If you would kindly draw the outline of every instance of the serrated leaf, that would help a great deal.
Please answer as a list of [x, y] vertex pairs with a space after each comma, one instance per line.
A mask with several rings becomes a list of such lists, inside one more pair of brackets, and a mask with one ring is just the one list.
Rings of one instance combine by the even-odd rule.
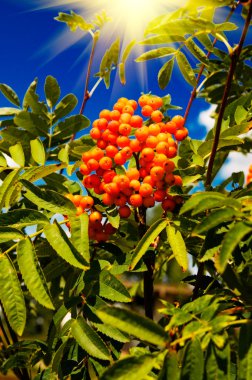
[[239, 344], [238, 353], [239, 357], [238, 362], [238, 380], [247, 380], [251, 378], [252, 378], [252, 329], [250, 324], [246, 325], [244, 325], [240, 328], [239, 337]]
[[188, 269], [188, 260], [186, 246], [182, 236], [178, 228], [173, 225], [169, 224], [168, 224], [166, 228], [168, 241], [170, 245], [175, 258], [179, 265], [180, 266], [181, 266], [184, 272]]
[[41, 141], [39, 138], [35, 139], [30, 141], [31, 149], [31, 153], [32, 157], [36, 163], [41, 164], [39, 165], [44, 165], [46, 160], [46, 155], [43, 143]]
[[54, 118], [54, 122], [64, 117], [74, 110], [78, 102], [77, 98], [72, 94], [67, 94], [56, 106], [54, 112], [55, 116]]
[[28, 169], [22, 174], [20, 178], [23, 179], [27, 180], [31, 182], [34, 182], [51, 174], [66, 168], [66, 164], [64, 163], [60, 164], [56, 164], [46, 165], [38, 167], [32, 167]]
[[5, 84], [1, 83], [0, 86], [0, 90], [5, 97], [13, 104], [19, 107], [20, 105], [20, 101], [17, 94], [16, 93], [11, 87]]
[[119, 330], [118, 329], [107, 324], [101, 323], [92, 323], [98, 331], [112, 339], [122, 343], [126, 343], [130, 341], [130, 340], [128, 335], [123, 333]]
[[221, 209], [214, 211], [212, 211], [210, 215], [205, 218], [195, 227], [194, 232], [196, 234], [200, 234], [204, 233], [213, 228], [218, 226], [218, 225], [231, 220], [238, 214], [234, 209], [228, 208], [223, 208], [225, 209]]
[[248, 114], [248, 111], [241, 105], [238, 105], [235, 111], [234, 118], [237, 125], [241, 124], [244, 120], [245, 122]]
[[100, 296], [113, 301], [118, 302], [131, 302], [131, 298], [130, 295], [124, 285], [114, 276], [108, 271], [107, 270], [103, 270], [100, 274], [99, 279], [99, 294]]
[[82, 317], [78, 317], [71, 325], [71, 332], [73, 336], [77, 342], [90, 356], [103, 360], [109, 360], [110, 356], [109, 352], [105, 344], [99, 336], [87, 323]]
[[222, 243], [219, 255], [217, 257], [216, 266], [219, 272], [221, 273], [224, 271], [228, 261], [232, 255], [232, 254], [236, 247], [242, 240], [242, 239], [252, 231], [252, 226], [247, 225], [243, 222], [238, 222], [226, 233]]
[[21, 169], [13, 170], [5, 177], [5, 178], [0, 188], [0, 211], [5, 204], [6, 197], [8, 196], [9, 191], [14, 184], [18, 177], [21, 170]]
[[165, 347], [167, 343], [168, 337], [162, 327], [151, 320], [136, 313], [128, 310], [112, 307], [104, 307], [97, 311], [97, 315], [103, 322], [116, 327], [120, 330], [126, 333], [129, 333], [137, 338], [155, 345], [159, 345]]
[[6, 242], [10, 240], [15, 240], [24, 238], [24, 236], [22, 232], [17, 229], [16, 229], [12, 227], [6, 227], [0, 226], [0, 243]]
[[160, 48], [151, 50], [140, 55], [135, 61], [138, 62], [142, 62], [148, 60], [154, 59], [167, 56], [170, 55], [172, 55], [176, 53], [176, 49], [175, 49], [171, 47], [162, 47]]
[[93, 24], [89, 23], [87, 23], [83, 17], [73, 11], [70, 11], [70, 14], [59, 12], [59, 14], [56, 18], [55, 16], [55, 20], [66, 23], [72, 32], [74, 32], [79, 28], [84, 31], [89, 31], [89, 30], [94, 28]]
[[158, 73], [158, 83], [160, 88], [163, 89], [167, 86], [170, 80], [174, 64], [174, 60], [172, 59], [168, 61], [161, 67], [161, 68]]
[[189, 50], [198, 60], [206, 65], [208, 64], [208, 60], [206, 55], [203, 51], [192, 39], [188, 39], [186, 42], [186, 46]]
[[165, 44], [170, 43], [181, 42], [185, 41], [185, 38], [183, 36], [177, 35], [160, 34], [158, 35], [147, 38], [139, 43], [141, 45], [152, 45]]
[[206, 200], [210, 197], [212, 199], [220, 200], [221, 201], [225, 199], [225, 195], [217, 192], [200, 192], [202, 193], [198, 193], [194, 194], [185, 202], [180, 211], [180, 215], [181, 215], [191, 210], [196, 209], [197, 206], [201, 201]]
[[112, 68], [118, 64], [120, 47], [120, 40], [121, 39], [117, 38], [106, 51], [101, 61], [100, 68], [99, 76], [103, 78], [107, 89], [110, 85], [110, 76]]
[[10, 116], [17, 115], [20, 111], [20, 109], [11, 107], [1, 107], [0, 110], [0, 116]]
[[25, 165], [25, 157], [23, 148], [20, 142], [15, 145], [10, 147], [9, 150], [12, 158], [20, 167], [24, 167]]
[[56, 222], [55, 224], [51, 225], [45, 226], [44, 231], [46, 238], [51, 246], [56, 251], [58, 255], [66, 261], [73, 266], [84, 270], [88, 269], [88, 265], [82, 256], [78, 252], [72, 244], [68, 238], [65, 233], [59, 226]]
[[83, 115], [74, 115], [65, 119], [61, 122], [55, 127], [54, 132], [52, 139], [53, 143], [55, 141], [59, 141], [63, 139], [69, 138], [74, 134], [86, 128], [90, 125], [90, 120], [88, 119]]
[[208, 195], [210, 196], [206, 199], [201, 200], [197, 205], [197, 209], [196, 207], [192, 212], [193, 217], [194, 216], [200, 213], [209, 209], [214, 209], [212, 208], [227, 206], [235, 208], [240, 209], [242, 206], [240, 202], [234, 199], [228, 198], [223, 199], [221, 198], [211, 197], [211, 195]]
[[24, 297], [21, 288], [17, 275], [16, 271], [13, 264], [7, 255], [0, 255], [0, 299], [2, 303], [9, 322], [12, 328], [20, 337], [23, 333], [26, 321], [26, 309]]
[[38, 115], [34, 113], [26, 111], [21, 111], [16, 115], [14, 119], [14, 123], [19, 127], [26, 130], [35, 136], [35, 137], [40, 136], [47, 136], [47, 132], [49, 127], [49, 124], [43, 119]]
[[90, 262], [89, 243], [88, 227], [89, 223], [89, 218], [87, 214], [83, 213], [81, 215], [69, 218], [71, 227], [71, 240], [74, 246], [80, 254], [88, 263]]
[[45, 90], [46, 100], [49, 107], [52, 108], [57, 102], [60, 96], [60, 92], [61, 93], [59, 85], [55, 77], [49, 75], [49, 76], [46, 77], [44, 89]]
[[151, 243], [155, 240], [158, 235], [164, 230], [167, 225], [168, 221], [165, 219], [160, 219], [153, 223], [152, 225], [147, 231], [138, 243], [135, 249], [131, 263], [129, 269], [133, 270], [137, 264], [139, 262], [146, 252]]
[[180, 51], [178, 51], [176, 55], [176, 59], [180, 70], [184, 78], [190, 85], [195, 86], [196, 84], [196, 80], [194, 72], [189, 62], [184, 54]]
[[[217, 150], [219, 150], [222, 148], [235, 145], [233, 146], [239, 145], [243, 143], [243, 140], [239, 138], [231, 136], [230, 138], [220, 138], [219, 141]], [[204, 158], [207, 158], [210, 154], [212, 150], [213, 142], [213, 140], [212, 139], [204, 142], [199, 146], [198, 150], [198, 154]]]
[[42, 190], [38, 187], [34, 185], [30, 182], [24, 179], [21, 179], [20, 182], [26, 187], [27, 191], [24, 195], [28, 199], [33, 203], [42, 208], [51, 211], [55, 213], [60, 213], [66, 215], [76, 213], [76, 209], [72, 202], [65, 197], [58, 193], [54, 191], [50, 190]]
[[38, 224], [42, 225], [50, 223], [48, 219], [45, 215], [38, 211], [30, 209], [16, 209], [18, 210], [11, 211], [7, 213], [4, 213], [0, 214], [0, 224], [2, 227], [5, 226], [11, 226], [11, 227], [20, 229], [25, 227], [34, 225]]
[[33, 245], [30, 239], [28, 238], [21, 240], [18, 244], [17, 249], [17, 253], [18, 265], [22, 275], [24, 281], [32, 296], [42, 305], [49, 309], [55, 310], [54, 308], [44, 274], [41, 268]]
[[180, 380], [201, 380], [203, 379], [204, 369], [204, 357], [203, 352], [201, 348], [200, 341], [199, 343], [198, 339], [195, 339], [190, 342], [187, 345], [185, 352], [185, 354], [182, 366], [181, 376]]
[[123, 52], [121, 61], [119, 65], [119, 77], [122, 84], [124, 84], [126, 83], [125, 72], [125, 65], [126, 61], [128, 58], [132, 49], [135, 45], [136, 44], [136, 40], [132, 40], [126, 47]]
[[135, 356], [130, 356], [125, 358], [118, 361], [105, 371], [101, 377], [101, 380], [137, 380], [145, 378], [154, 366], [158, 358], [150, 354], [144, 354], [146, 355], [141, 355], [137, 357]]
[[201, 35], [197, 35], [197, 38], [202, 45], [207, 49], [205, 50], [212, 51], [213, 49], [213, 45], [211, 40], [208, 35], [209, 34], [199, 34]]

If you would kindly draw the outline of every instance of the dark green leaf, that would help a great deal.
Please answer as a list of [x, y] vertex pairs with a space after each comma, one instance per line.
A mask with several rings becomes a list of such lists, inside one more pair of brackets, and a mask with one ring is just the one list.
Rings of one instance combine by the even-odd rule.
[[82, 256], [78, 252], [72, 244], [63, 230], [59, 226], [57, 223], [52, 225], [47, 225], [44, 229], [45, 236], [49, 243], [58, 254], [61, 257], [66, 261], [73, 266], [84, 270], [88, 269], [88, 265]]
[[53, 137], [53, 141], [59, 141], [62, 139], [68, 138], [72, 136], [74, 134], [88, 127], [90, 123], [89, 119], [82, 115], [74, 115], [65, 119], [56, 126], [54, 132]]
[[13, 89], [9, 86], [5, 84], [1, 83], [0, 86], [0, 90], [2, 93], [10, 102], [19, 107], [20, 105], [20, 101], [17, 95]]
[[18, 244], [17, 251], [18, 265], [20, 269], [23, 278], [32, 296], [42, 305], [50, 309], [54, 309], [54, 308], [44, 274], [41, 268], [33, 245], [30, 239], [28, 238], [21, 240]]
[[185, 352], [185, 354], [182, 366], [181, 376], [181, 380], [202, 380], [203, 378], [204, 366], [204, 357], [203, 352], [201, 348], [200, 342], [197, 340], [199, 339], [195, 339], [190, 342], [187, 345]]
[[216, 201], [221, 201], [225, 200], [225, 195], [222, 194], [217, 192], [201, 192], [192, 195], [189, 200], [187, 200], [180, 210], [180, 213], [181, 215], [189, 211], [194, 209], [197, 210], [197, 207], [200, 202], [206, 200], [210, 198], [212, 199], [216, 199]]
[[169, 379], [175, 380], [179, 380], [180, 378], [180, 367], [177, 359], [175, 354], [168, 354], [165, 358], [164, 363], [159, 375], [158, 380], [171, 380]]
[[239, 346], [238, 353], [239, 357], [238, 364], [238, 380], [248, 380], [252, 378], [252, 331], [251, 324], [247, 324], [249, 325], [244, 325], [240, 328], [239, 337]]
[[7, 255], [0, 255], [0, 299], [2, 303], [9, 322], [12, 328], [20, 337], [23, 333], [26, 321], [26, 309], [24, 297], [21, 288], [14, 265], [13, 264]]
[[78, 317], [71, 325], [71, 332], [73, 336], [77, 342], [87, 353], [93, 357], [103, 360], [109, 360], [110, 356], [109, 352], [106, 346], [102, 340], [99, 336], [87, 323], [82, 317]]
[[153, 243], [157, 236], [164, 230], [167, 225], [168, 221], [165, 219], [160, 219], [151, 225], [151, 226], [144, 235], [138, 243], [135, 249], [131, 263], [130, 268], [128, 269], [133, 270], [137, 264], [139, 262], [146, 252], [151, 243]]
[[25, 111], [21, 111], [16, 115], [14, 119], [14, 123], [19, 127], [28, 131], [36, 137], [39, 136], [47, 136], [47, 133], [49, 126], [46, 121], [36, 114], [31, 112]]
[[120, 302], [130, 302], [131, 300], [130, 294], [128, 292], [124, 285], [114, 276], [108, 271], [104, 269], [101, 273], [99, 277], [99, 294], [100, 296], [113, 301]]
[[122, 359], [118, 361], [111, 367], [105, 371], [101, 377], [101, 380], [139, 380], [145, 378], [154, 366], [158, 358], [150, 354], [144, 354], [146, 355], [141, 355], [137, 357], [135, 356], [130, 356], [126, 358]]
[[223, 208], [225, 209], [221, 209], [214, 211], [212, 211], [210, 215], [205, 218], [198, 224], [194, 230], [195, 235], [196, 234], [200, 234], [204, 233], [213, 228], [227, 221], [233, 220], [232, 219], [237, 215], [237, 211], [234, 210], [234, 209], [228, 208]]
[[176, 55], [176, 59], [180, 70], [184, 78], [190, 85], [195, 86], [196, 84], [196, 80], [195, 75], [191, 66], [185, 55], [182, 52], [178, 51]]
[[158, 79], [159, 87], [162, 89], [164, 89], [168, 84], [170, 80], [174, 64], [174, 60], [172, 59], [165, 63], [159, 71], [158, 74]]
[[85, 260], [88, 264], [90, 262], [89, 243], [88, 229], [89, 219], [88, 215], [84, 213], [81, 215], [69, 218], [71, 226], [71, 240], [74, 246], [80, 254]]
[[18, 229], [29, 226], [40, 224], [40, 225], [49, 224], [49, 220], [48, 219], [45, 215], [38, 211], [30, 209], [16, 209], [18, 210], [11, 211], [7, 213], [4, 213], [0, 214], [0, 224], [2, 227], [5, 226], [11, 226], [14, 228], [18, 228]]
[[56, 79], [50, 75], [46, 77], [44, 91], [45, 89], [45, 93], [48, 106], [51, 108], [56, 104], [60, 96], [60, 88]]
[[54, 122], [66, 116], [67, 115], [72, 111], [73, 111], [76, 106], [78, 102], [76, 97], [72, 94], [68, 94], [56, 105], [54, 113], [55, 113]]
[[112, 307], [105, 307], [97, 311], [98, 317], [105, 323], [115, 326], [119, 329], [124, 332], [129, 333], [138, 338], [142, 340], [150, 343], [155, 345], [159, 345], [165, 347], [167, 343], [168, 337], [163, 328], [155, 323], [151, 320], [136, 313], [128, 310]]

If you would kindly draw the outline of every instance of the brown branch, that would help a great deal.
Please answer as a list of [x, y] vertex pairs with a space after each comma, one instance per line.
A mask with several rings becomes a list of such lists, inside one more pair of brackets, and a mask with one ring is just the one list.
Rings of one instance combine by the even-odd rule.
[[216, 129], [214, 139], [212, 150], [210, 156], [206, 178], [205, 186], [207, 187], [211, 185], [212, 179], [212, 172], [215, 158], [218, 146], [220, 136], [222, 121], [232, 83], [233, 76], [236, 68], [246, 36], [250, 23], [252, 12], [252, 3], [250, 3], [249, 9], [240, 40], [238, 46], [234, 50], [231, 56], [231, 63], [229, 69], [228, 75], [222, 98], [216, 125]]
[[[193, 89], [189, 100], [187, 106], [184, 116], [185, 122], [186, 122], [189, 113], [193, 102], [195, 98], [196, 98], [198, 85], [200, 81], [201, 77], [206, 66], [205, 64], [202, 64], [200, 68], [199, 72], [196, 78], [196, 84]], [[226, 23], [230, 18], [234, 12], [240, 2], [239, 0], [237, 3], [233, 5], [228, 15], [225, 20]], [[214, 47], [217, 41], [217, 38], [215, 38], [212, 44], [213, 48]], [[209, 50], [206, 56], [208, 59], [211, 54], [211, 53]]]

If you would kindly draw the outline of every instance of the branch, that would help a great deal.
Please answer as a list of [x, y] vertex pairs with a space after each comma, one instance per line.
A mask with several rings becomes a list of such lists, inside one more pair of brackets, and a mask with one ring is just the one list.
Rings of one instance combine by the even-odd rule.
[[252, 3], [250, 3], [249, 9], [240, 40], [238, 46], [234, 50], [231, 56], [231, 63], [229, 69], [227, 80], [224, 90], [217, 121], [216, 128], [213, 145], [209, 161], [205, 185], [207, 187], [211, 185], [212, 179], [212, 172], [215, 158], [218, 146], [221, 129], [222, 121], [232, 83], [233, 76], [240, 56], [241, 52], [248, 30], [250, 23], [252, 12]]

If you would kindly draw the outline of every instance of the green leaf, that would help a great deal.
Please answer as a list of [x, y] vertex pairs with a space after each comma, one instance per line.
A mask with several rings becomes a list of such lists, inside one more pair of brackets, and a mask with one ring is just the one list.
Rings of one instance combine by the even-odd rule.
[[94, 326], [98, 331], [112, 339], [122, 343], [126, 343], [130, 341], [129, 337], [128, 335], [123, 333], [119, 330], [118, 329], [107, 324], [101, 323], [92, 323]]
[[23, 179], [27, 180], [31, 182], [34, 182], [49, 175], [65, 168], [66, 168], [66, 164], [64, 163], [62, 164], [58, 164], [46, 165], [38, 167], [32, 167], [28, 169], [21, 175], [21, 179]]
[[83, 213], [81, 215], [69, 218], [71, 226], [71, 239], [72, 243], [77, 250], [80, 254], [85, 260], [85, 261], [89, 263], [90, 262], [89, 243], [88, 226], [89, 222], [89, 218], [87, 214]]
[[[231, 136], [230, 138], [220, 138], [219, 141], [217, 150], [219, 150], [226, 147], [239, 145], [243, 143], [243, 140], [239, 138]], [[204, 141], [199, 147], [198, 150], [198, 154], [204, 158], [207, 158], [210, 154], [212, 150], [213, 142], [212, 138], [211, 140]]]
[[189, 50], [198, 60], [206, 65], [208, 64], [208, 60], [206, 55], [203, 51], [192, 39], [188, 39], [186, 42], [186, 46]]
[[46, 226], [45, 225], [44, 232], [47, 240], [52, 247], [58, 254], [62, 258], [66, 261], [73, 266], [84, 270], [88, 269], [88, 265], [82, 256], [78, 252], [72, 244], [68, 238], [65, 233], [59, 226], [56, 222], [55, 224]]
[[26, 309], [24, 297], [21, 288], [16, 271], [13, 264], [7, 255], [0, 255], [0, 299], [2, 303], [9, 322], [12, 328], [20, 337], [23, 333], [26, 321]]
[[170, 55], [172, 55], [176, 53], [176, 49], [175, 49], [171, 47], [163, 47], [155, 49], [154, 49], [144, 53], [138, 57], [135, 61], [138, 62], [142, 62], [148, 60], [154, 59], [167, 56]]
[[31, 149], [31, 153], [32, 157], [36, 163], [41, 164], [39, 165], [44, 165], [46, 160], [46, 156], [44, 146], [40, 139], [38, 138], [30, 141]]
[[150, 354], [144, 354], [146, 355], [141, 355], [137, 357], [135, 356], [130, 356], [125, 358], [118, 361], [105, 371], [101, 377], [101, 380], [139, 380], [145, 378], [154, 366], [158, 358]]
[[104, 269], [101, 273], [99, 277], [99, 294], [100, 296], [113, 301], [118, 302], [131, 302], [131, 298], [130, 295], [124, 285], [114, 276], [108, 271]]
[[79, 28], [84, 31], [89, 31], [89, 30], [94, 28], [93, 24], [89, 23], [86, 22], [83, 17], [77, 14], [73, 11], [70, 11], [70, 14], [59, 12], [59, 14], [56, 18], [55, 16], [55, 20], [66, 23], [72, 32], [74, 32]]
[[150, 37], [138, 43], [141, 45], [152, 45], [165, 44], [170, 43], [181, 42], [185, 41], [185, 38], [183, 36], [177, 35], [160, 34], [152, 37]]
[[197, 207], [200, 202], [204, 200], [206, 200], [210, 198], [213, 199], [220, 200], [220, 202], [223, 200], [225, 200], [225, 195], [217, 192], [202, 192], [194, 194], [193, 194], [188, 201], [185, 202], [180, 211], [180, 215], [181, 215], [189, 211], [194, 209], [197, 210]]
[[242, 105], [238, 105], [235, 111], [234, 118], [237, 125], [241, 124], [244, 120], [245, 122], [247, 117], [248, 113], [248, 112]]
[[32, 296], [42, 305], [49, 309], [55, 310], [54, 308], [44, 274], [41, 268], [33, 245], [30, 239], [28, 238], [22, 240], [18, 243], [17, 250], [17, 254], [18, 264], [24, 281]]
[[59, 161], [60, 161], [67, 164], [68, 166], [69, 162], [69, 147], [67, 143], [66, 146], [59, 151], [58, 156]]
[[49, 75], [49, 76], [46, 77], [44, 89], [45, 90], [46, 100], [49, 107], [52, 108], [57, 102], [60, 96], [61, 91], [57, 81], [54, 77]]
[[16, 209], [18, 210], [11, 211], [7, 213], [4, 213], [0, 214], [0, 224], [2, 227], [5, 226], [13, 226], [11, 227], [16, 228], [20, 229], [25, 227], [34, 225], [38, 224], [43, 225], [48, 224], [50, 223], [48, 219], [45, 215], [38, 211], [30, 209]]
[[240, 209], [242, 206], [240, 202], [232, 198], [233, 199], [229, 198], [224, 199], [220, 198], [213, 197], [212, 198], [210, 194], [209, 197], [206, 199], [201, 200], [197, 205], [197, 207], [192, 211], [192, 215], [194, 216], [200, 213], [209, 209], [210, 210], [214, 208], [219, 207], [227, 206], [235, 208]]
[[0, 210], [3, 208], [6, 202], [6, 198], [8, 198], [8, 195], [9, 191], [17, 180], [18, 177], [21, 170], [21, 169], [13, 170], [5, 177], [5, 178], [0, 188]]
[[109, 89], [110, 81], [110, 75], [113, 65], [115, 66], [118, 64], [120, 47], [120, 42], [119, 38], [117, 38], [106, 51], [101, 61], [100, 68], [99, 76], [103, 78], [107, 89], [108, 87]]
[[165, 219], [160, 219], [153, 223], [152, 225], [147, 231], [138, 243], [135, 249], [129, 270], [133, 270], [137, 264], [139, 262], [146, 252], [151, 243], [155, 240], [158, 235], [164, 230], [167, 225], [168, 221]]
[[39, 136], [47, 136], [47, 133], [49, 126], [46, 121], [36, 114], [31, 112], [25, 111], [21, 111], [16, 115], [14, 119], [14, 123], [19, 127], [28, 131], [36, 137]]
[[0, 243], [6, 242], [10, 240], [15, 240], [24, 238], [24, 236], [22, 232], [21, 232], [17, 229], [10, 227], [6, 227], [0, 226]]
[[77, 98], [72, 94], [68, 94], [56, 105], [54, 113], [55, 114], [54, 121], [58, 120], [64, 117], [74, 110], [78, 102]]
[[229, 208], [223, 208], [225, 209], [221, 209], [214, 211], [212, 211], [210, 215], [205, 218], [198, 224], [194, 230], [195, 235], [196, 234], [201, 234], [213, 228], [218, 226], [218, 225], [231, 220], [233, 219], [233, 217], [237, 215], [237, 211], [233, 209]]
[[178, 228], [177, 227], [170, 224], [168, 224], [166, 228], [168, 241], [170, 245], [175, 258], [179, 265], [182, 267], [183, 271], [186, 271], [188, 268], [188, 260], [186, 247], [182, 236]]
[[196, 86], [196, 80], [195, 75], [191, 66], [185, 55], [181, 52], [179, 50], [176, 54], [176, 59], [180, 70], [184, 78], [190, 85], [195, 86]]
[[12, 158], [20, 167], [24, 167], [25, 165], [25, 157], [22, 145], [20, 144], [22, 143], [18, 143], [15, 145], [10, 147], [9, 150]]
[[172, 71], [174, 66], [174, 60], [172, 59], [165, 63], [159, 71], [158, 74], [158, 83], [160, 88], [163, 89], [167, 86], [171, 78]]
[[27, 191], [24, 195], [28, 199], [33, 203], [42, 208], [53, 212], [54, 213], [60, 213], [66, 215], [76, 213], [76, 209], [72, 202], [65, 197], [58, 193], [54, 191], [50, 190], [42, 190], [38, 187], [34, 185], [30, 182], [24, 179], [21, 179], [20, 182], [26, 187]]
[[119, 77], [122, 84], [124, 84], [126, 83], [125, 72], [125, 65], [126, 61], [128, 58], [132, 49], [135, 45], [136, 44], [136, 40], [132, 40], [126, 47], [123, 52], [122, 55], [122, 59], [119, 65]]
[[205, 379], [208, 380], [217, 380], [230, 379], [230, 349], [229, 345], [226, 345], [226, 347], [220, 350], [212, 344], [210, 344], [208, 348], [207, 356], [205, 362]]
[[161, 370], [159, 375], [158, 380], [171, 380], [169, 379], [175, 380], [179, 380], [180, 378], [180, 369], [178, 361], [175, 354], [170, 354], [165, 357], [165, 358], [162, 369]]
[[248, 325], [244, 325], [240, 328], [239, 337], [239, 346], [238, 353], [239, 357], [238, 364], [238, 380], [248, 380], [252, 378], [252, 329], [250, 324], [246, 324]]
[[77, 342], [90, 356], [103, 360], [109, 360], [110, 356], [109, 352], [106, 346], [102, 340], [99, 336], [86, 322], [83, 317], [78, 317], [71, 325], [71, 332], [73, 336]]
[[134, 312], [124, 309], [112, 307], [104, 307], [97, 311], [97, 315], [103, 322], [116, 327], [123, 332], [128, 333], [142, 340], [155, 345], [159, 345], [165, 347], [167, 343], [168, 337], [167, 335], [161, 326], [153, 322], [153, 321]]
[[215, 26], [215, 30], [216, 32], [225, 31], [231, 31], [239, 29], [237, 28], [239, 27], [235, 24], [230, 22], [223, 22], [225, 23], [218, 24]]
[[182, 366], [181, 376], [181, 380], [201, 380], [203, 379], [204, 369], [204, 357], [203, 352], [201, 348], [200, 341], [199, 343], [198, 339], [195, 339], [190, 342], [187, 345], [185, 352], [185, 354]]
[[17, 115], [20, 111], [20, 109], [11, 107], [1, 107], [0, 110], [0, 116], [10, 116]]
[[247, 234], [251, 233], [252, 229], [252, 226], [247, 225], [243, 222], [239, 222], [235, 224], [233, 228], [232, 228], [226, 233], [222, 243], [219, 255], [217, 256], [216, 267], [221, 274], [225, 269], [226, 265], [236, 247], [242, 240]]
[[69, 138], [74, 134], [86, 128], [90, 125], [90, 121], [83, 115], [72, 115], [61, 122], [55, 127], [53, 136], [52, 141], [60, 141], [60, 140]]
[[202, 45], [207, 49], [205, 50], [212, 51], [213, 49], [213, 45], [211, 40], [208, 35], [209, 34], [199, 34], [201, 35], [197, 35], [197, 38]]
[[52, 361], [52, 372], [59, 373], [60, 364], [61, 364], [65, 348], [66, 348], [68, 341], [68, 337], [62, 337], [62, 343], [57, 350], [53, 356]]
[[2, 93], [10, 102], [19, 107], [20, 105], [20, 101], [15, 91], [9, 86], [5, 84], [1, 83], [0, 86], [0, 90]]

